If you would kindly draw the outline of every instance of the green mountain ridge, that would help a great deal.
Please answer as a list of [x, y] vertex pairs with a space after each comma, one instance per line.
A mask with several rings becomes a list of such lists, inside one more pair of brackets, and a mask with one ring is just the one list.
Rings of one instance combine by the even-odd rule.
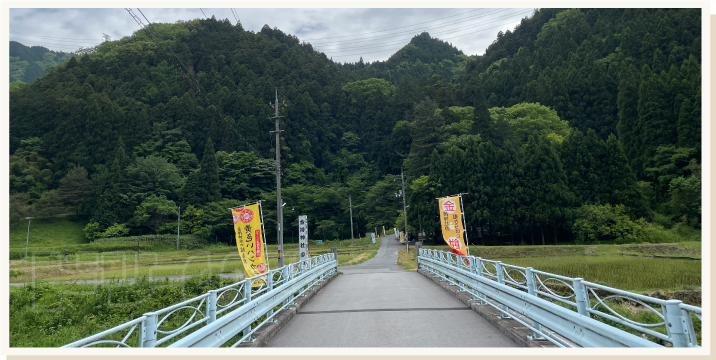
[[28, 47], [16, 41], [10, 41], [10, 82], [21, 81], [30, 84], [40, 77], [46, 74], [46, 69], [59, 65], [74, 55], [61, 52], [55, 52], [41, 46], [36, 46]]
[[[229, 243], [233, 232], [226, 223], [225, 209], [250, 200], [263, 199], [267, 236], [275, 236], [276, 219], [272, 129], [276, 88], [280, 105], [283, 188], [287, 229], [299, 214], [309, 214], [311, 233], [323, 232], [336, 237], [348, 233], [348, 195], [352, 195], [354, 219], [360, 232], [381, 225], [393, 226], [402, 204], [396, 199], [401, 169], [406, 170], [410, 225], [439, 235], [439, 223], [433, 207], [435, 197], [462, 192], [473, 194], [466, 206], [468, 228], [488, 244], [504, 241], [504, 236], [551, 236], [569, 241], [583, 237], [605, 239], [625, 238], [625, 233], [594, 234], [590, 227], [600, 212], [643, 239], [652, 236], [641, 217], [668, 227], [678, 223], [700, 226], [700, 13], [693, 9], [539, 9], [514, 30], [499, 35], [483, 56], [467, 56], [450, 44], [423, 32], [385, 62], [338, 64], [292, 35], [265, 26], [257, 33], [214, 19], [152, 25], [161, 38], [157, 42], [141, 30], [129, 37], [100, 44], [94, 53], [71, 58], [29, 85], [10, 92], [11, 214], [54, 205], [70, 206], [91, 221], [93, 237], [108, 234], [162, 232], [172, 210], [180, 205], [197, 224], [191, 231]], [[82, 173], [89, 184], [73, 193], [66, 187], [84, 182]], [[190, 85], [195, 78], [201, 88]]]

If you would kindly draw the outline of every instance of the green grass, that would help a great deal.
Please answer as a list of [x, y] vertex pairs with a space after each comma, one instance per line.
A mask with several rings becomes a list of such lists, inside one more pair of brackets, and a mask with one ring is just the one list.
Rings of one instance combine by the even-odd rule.
[[417, 271], [416, 247], [411, 247], [407, 252], [405, 248], [401, 247], [398, 251], [398, 255], [397, 264], [403, 266], [405, 271]]
[[[83, 229], [87, 223], [86, 221], [70, 221], [69, 218], [50, 218], [48, 219], [33, 219], [30, 224], [29, 247], [29, 251], [39, 251], [60, 246], [85, 244], [89, 242], [84, 235]], [[28, 224], [28, 221], [21, 221], [15, 224], [10, 223], [10, 232], [9, 237], [11, 249], [24, 251], [26, 245]]]
[[[19, 287], [11, 287], [9, 293], [9, 302], [10, 324], [9, 335], [11, 347], [58, 347], [97, 333], [138, 317], [147, 312], [157, 310], [217, 288], [236, 282], [234, 279], [224, 279], [217, 276], [204, 275], [184, 281], [149, 281], [141, 279], [135, 283], [111, 283], [82, 285], [76, 284], [49, 284], [45, 282]], [[183, 310], [178, 314], [173, 316], [161, 329], [167, 329], [181, 325], [191, 312]], [[108, 337], [120, 341], [125, 332]], [[130, 344], [136, 346], [137, 338], [135, 329], [135, 336], [130, 338]]]

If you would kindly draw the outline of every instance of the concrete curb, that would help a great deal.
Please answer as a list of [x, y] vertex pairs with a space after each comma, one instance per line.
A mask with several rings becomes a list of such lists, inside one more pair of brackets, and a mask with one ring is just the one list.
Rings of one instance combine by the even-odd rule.
[[304, 295], [295, 299], [294, 301], [295, 305], [284, 309], [278, 312], [274, 317], [275, 322], [266, 324], [257, 330], [254, 334], [255, 341], [250, 343], [243, 343], [238, 345], [237, 347], [264, 347], [306, 303], [331, 281], [339, 275], [338, 270], [334, 274], [319, 282], [304, 293]]
[[504, 319], [499, 317], [501, 312], [489, 305], [478, 305], [477, 301], [472, 300], [472, 295], [464, 291], [460, 291], [458, 286], [452, 285], [448, 282], [423, 270], [417, 270], [417, 272], [428, 278], [458, 299], [491, 323], [498, 329], [513, 340], [522, 347], [557, 348], [557, 346], [546, 340], [530, 340], [526, 337], [531, 335], [532, 331], [528, 329], [522, 324], [512, 319]]

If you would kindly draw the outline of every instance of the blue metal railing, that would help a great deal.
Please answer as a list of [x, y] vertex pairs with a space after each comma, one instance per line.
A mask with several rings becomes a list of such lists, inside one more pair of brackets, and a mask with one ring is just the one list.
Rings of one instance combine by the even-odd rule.
[[[432, 273], [470, 293], [483, 305], [488, 304], [500, 310], [502, 317], [515, 319], [533, 331], [532, 339], [546, 339], [561, 347], [565, 346], [564, 342], [555, 340], [553, 336], [546, 336], [541, 327], [547, 327], [575, 344], [585, 347], [645, 347], [662, 346], [649, 339], [649, 335], [658, 341], [671, 343], [673, 347], [699, 347], [693, 320], [701, 321], [701, 308], [685, 304], [678, 300], [664, 300], [634, 293], [586, 281], [581, 278], [571, 278], [526, 267], [516, 266], [472, 256], [465, 257], [447, 252], [429, 249], [419, 249], [418, 268]], [[653, 314], [654, 321], [638, 320], [649, 316], [630, 315], [627, 311], [619, 311], [618, 303], [629, 304], [640, 313]], [[622, 330], [618, 326], [633, 332]]]
[[295, 297], [300, 296], [317, 282], [335, 273], [337, 269], [337, 262], [333, 253], [328, 253], [290, 264], [209, 292], [159, 310], [147, 313], [138, 318], [99, 333], [63, 346], [67, 348], [103, 345], [113, 345], [117, 347], [131, 347], [130, 343], [140, 347], [190, 347], [194, 346], [217, 347], [236, 339], [230, 347], [235, 347], [244, 342], [253, 341], [252, 336], [260, 327], [267, 323], [272, 322], [275, 312], [293, 304]]

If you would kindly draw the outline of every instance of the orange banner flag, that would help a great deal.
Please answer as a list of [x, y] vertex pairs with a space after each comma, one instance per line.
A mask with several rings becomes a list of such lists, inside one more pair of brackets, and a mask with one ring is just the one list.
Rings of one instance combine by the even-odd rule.
[[267, 259], [265, 245], [262, 234], [262, 216], [259, 207], [259, 203], [238, 208], [231, 209], [235, 231], [237, 248], [243, 263], [246, 277], [253, 277], [264, 273], [268, 271]]
[[462, 210], [459, 196], [450, 197], [438, 198], [440, 213], [441, 226], [443, 237], [447, 244], [452, 248], [452, 252], [464, 256], [468, 256], [468, 251], [465, 244], [464, 231], [462, 220]]

